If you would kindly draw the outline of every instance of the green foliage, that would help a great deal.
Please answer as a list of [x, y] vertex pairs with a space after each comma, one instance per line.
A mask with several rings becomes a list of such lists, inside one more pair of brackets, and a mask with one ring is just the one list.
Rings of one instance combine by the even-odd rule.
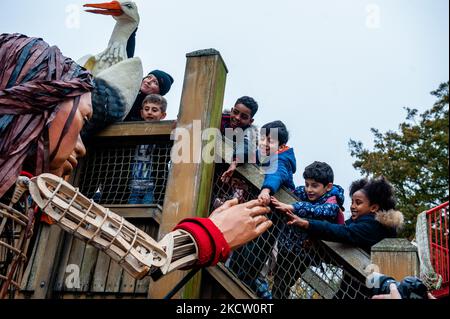
[[398, 132], [390, 131], [383, 134], [376, 129], [371, 129], [374, 135], [374, 150], [369, 150], [364, 148], [363, 144], [359, 141], [350, 140], [349, 144], [351, 155], [357, 159], [352, 165], [364, 175], [368, 176], [379, 176], [384, 175], [395, 187], [399, 210], [405, 215], [405, 227], [401, 236], [414, 238], [416, 218], [419, 213], [431, 208], [448, 200], [449, 192], [448, 184], [449, 162], [448, 152], [449, 140], [449, 82], [441, 84], [437, 90], [430, 93], [438, 99], [432, 108], [419, 115], [417, 110], [406, 108], [407, 113], [406, 121], [400, 124]]

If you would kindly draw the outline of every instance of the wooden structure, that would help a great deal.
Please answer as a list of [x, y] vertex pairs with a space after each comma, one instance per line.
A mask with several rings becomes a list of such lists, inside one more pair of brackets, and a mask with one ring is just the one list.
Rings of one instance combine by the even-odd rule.
[[411, 244], [407, 239], [397, 238], [387, 238], [372, 246], [371, 255], [372, 264], [379, 268], [378, 272], [394, 278], [400, 282], [405, 276], [419, 276], [419, 261], [417, 253], [417, 247]]
[[[83, 192], [86, 183], [98, 183], [94, 174], [101, 175], [103, 191], [110, 186], [108, 199], [102, 199], [101, 204], [124, 217], [154, 239], [159, 240], [183, 218], [191, 216], [206, 216], [210, 211], [215, 177], [215, 166], [213, 162], [202, 161], [203, 146], [215, 137], [210, 136], [203, 140], [201, 134], [205, 128], [218, 128], [220, 123], [227, 69], [219, 53], [213, 49], [188, 53], [185, 77], [178, 121], [164, 121], [157, 123], [122, 123], [112, 125], [97, 135], [88, 148], [87, 158], [82, 162], [70, 182]], [[87, 245], [58, 227], [42, 224], [39, 229], [28, 266], [21, 284], [21, 298], [162, 298], [185, 276], [185, 272], [175, 272], [153, 283], [148, 276], [140, 280], [136, 280], [123, 270], [118, 263], [91, 245]], [[190, 162], [163, 163], [164, 167], [170, 166], [162, 201], [155, 204], [127, 204], [126, 182], [115, 188], [114, 183], [127, 178], [129, 172], [122, 172], [130, 165], [129, 158], [136, 144], [159, 143], [168, 151], [177, 140], [173, 130], [175, 126], [189, 133]], [[174, 298], [256, 298], [254, 292], [221, 264], [215, 267], [204, 269], [185, 286]], [[320, 250], [348, 275], [362, 283], [368, 274], [367, 268], [371, 263], [369, 256], [362, 250], [335, 243], [319, 242]], [[336, 288], [311, 269], [307, 269], [302, 277], [320, 298], [332, 298], [336, 293]], [[237, 173], [254, 189], [260, 189], [264, 176], [255, 165], [245, 165], [237, 169]], [[288, 192], [282, 189], [275, 196], [283, 202], [292, 202], [296, 199]], [[94, 196], [92, 190], [85, 189], [85, 195]], [[105, 159], [99, 165], [96, 159], [102, 155]], [[112, 177], [105, 172], [114, 172]], [[115, 164], [117, 160], [121, 160], [120, 165]]]

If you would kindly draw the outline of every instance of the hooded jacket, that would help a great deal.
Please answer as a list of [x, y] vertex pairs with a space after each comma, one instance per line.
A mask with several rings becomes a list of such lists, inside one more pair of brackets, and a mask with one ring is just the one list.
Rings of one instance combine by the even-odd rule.
[[296, 188], [293, 179], [293, 175], [296, 171], [296, 160], [293, 148], [286, 147], [285, 149], [272, 156], [265, 162], [261, 162], [258, 155], [258, 162], [265, 172], [265, 176], [263, 184], [261, 189], [268, 188], [272, 195], [279, 191], [282, 185], [286, 187], [292, 191]]
[[388, 211], [379, 211], [374, 214], [366, 214], [354, 220], [349, 218], [344, 225], [337, 225], [325, 221], [309, 220], [309, 227], [307, 231], [310, 235], [318, 239], [348, 244], [360, 247], [370, 253], [371, 246], [386, 238], [395, 238], [399, 230], [403, 224], [403, 213], [392, 209]]
[[[328, 221], [331, 223], [344, 223], [343, 218], [344, 189], [338, 185], [333, 185], [332, 189], [313, 202], [309, 201], [305, 191], [305, 186], [297, 187], [294, 193], [301, 201], [294, 203], [294, 213], [298, 216], [304, 218], [309, 218]], [[296, 254], [301, 254], [303, 249], [303, 242], [310, 237], [308, 233], [301, 229], [295, 226], [290, 226], [284, 223], [281, 227], [284, 229], [280, 232], [279, 241], [280, 250], [288, 251], [292, 251]]]

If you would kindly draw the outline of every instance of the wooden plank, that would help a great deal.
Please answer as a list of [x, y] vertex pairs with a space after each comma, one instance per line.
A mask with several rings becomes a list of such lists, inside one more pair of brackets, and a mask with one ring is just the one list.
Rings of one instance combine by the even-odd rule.
[[28, 286], [30, 281], [31, 281], [31, 273], [32, 269], [35, 264], [35, 259], [37, 251], [38, 251], [39, 243], [41, 236], [41, 232], [42, 228], [40, 226], [37, 231], [36, 237], [36, 241], [35, 241], [30, 259], [27, 264], [24, 274], [22, 278], [20, 289], [22, 291], [28, 290]]
[[332, 299], [335, 294], [337, 293], [338, 289], [334, 290], [332, 286], [331, 286], [324, 280], [313, 271], [309, 268], [301, 275], [301, 279], [313, 288], [322, 298], [327, 299]]
[[118, 293], [120, 289], [120, 287], [122, 276], [123, 270], [121, 266], [115, 261], [114, 260], [110, 260], [110, 264], [107, 278], [105, 292], [114, 293]]
[[419, 267], [418, 249], [406, 239], [402, 238], [386, 238], [372, 247], [371, 252], [371, 258], [372, 264], [378, 268], [377, 272], [390, 276], [400, 281], [407, 276], [420, 276]]
[[128, 122], [116, 123], [109, 126], [97, 134], [96, 137], [114, 137], [118, 136], [123, 137], [134, 137], [153, 136], [170, 135], [173, 129], [176, 124], [176, 121], [170, 120], [155, 122], [151, 123], [145, 122]]
[[66, 269], [70, 255], [71, 248], [73, 240], [73, 235], [68, 234], [70, 233], [64, 233], [62, 239], [64, 243], [62, 247], [62, 250], [59, 265], [57, 271], [57, 275], [53, 289], [58, 292], [64, 291], [65, 283]]
[[38, 285], [37, 280], [37, 276], [40, 265], [40, 263], [45, 256], [46, 250], [46, 244], [47, 246], [50, 230], [50, 226], [43, 224], [39, 228], [39, 238], [36, 242], [35, 250], [36, 249], [34, 260], [29, 272], [29, 276], [27, 284], [25, 290], [28, 291], [34, 291]]
[[339, 259], [343, 262], [345, 267], [350, 267], [355, 271], [354, 275], [356, 275], [361, 279], [366, 278], [369, 273], [367, 271], [368, 267], [371, 263], [369, 256], [365, 251], [359, 248], [353, 246], [347, 245], [341, 243], [322, 241], [323, 244], [330, 250], [336, 254], [333, 255]]
[[238, 280], [223, 264], [219, 264], [215, 267], [210, 267], [206, 269], [210, 275], [230, 293], [235, 299], [258, 299], [258, 297]]
[[101, 292], [103, 293], [105, 291], [107, 282], [106, 281], [108, 276], [108, 272], [110, 264], [111, 258], [104, 253], [103, 252], [99, 252], [97, 260], [95, 267], [95, 269], [91, 286], [91, 291], [94, 292]]
[[[84, 242], [76, 238], [73, 238], [71, 247], [70, 254], [66, 267], [69, 266], [74, 267], [72, 266], [78, 267], [80, 275], [79, 281], [80, 285], [79, 289], [75, 286], [73, 287], [65, 285], [64, 290], [65, 291], [80, 292], [82, 291], [81, 286], [81, 268], [84, 254], [86, 245]], [[66, 281], [67, 276], [73, 274], [69, 272], [65, 274], [64, 280]]]
[[52, 281], [56, 275], [56, 269], [54, 266], [57, 262], [58, 252], [61, 247], [61, 239], [63, 232], [61, 228], [55, 225], [49, 226], [44, 224], [43, 227], [48, 228], [48, 237], [46, 245], [43, 247], [44, 251], [44, 255], [36, 261], [39, 263], [36, 273], [34, 293], [31, 298], [36, 299], [42, 299], [47, 298], [51, 295], [53, 287]]
[[[135, 284], [135, 293], [138, 294], [146, 294], [148, 290], [150, 283], [150, 276], [146, 276], [140, 280], [137, 280]], [[141, 223], [138, 227], [148, 234], [154, 239], [157, 234], [157, 228], [154, 227], [152, 223], [148, 222]]]
[[99, 251], [98, 249], [91, 245], [86, 245], [82, 263], [80, 271], [80, 286], [81, 291], [86, 292], [90, 291], [91, 283], [97, 260]]
[[[219, 128], [221, 117], [227, 70], [219, 52], [212, 50], [203, 50], [188, 54], [177, 128], [189, 136], [184, 135], [188, 140], [176, 141], [173, 147], [189, 144], [189, 151], [183, 150], [183, 155], [190, 155], [179, 162], [172, 157], [172, 165], [167, 184], [161, 225], [159, 233], [159, 238], [170, 232], [181, 219], [194, 216], [202, 216], [208, 213], [211, 193], [213, 188], [213, 176], [215, 165], [213, 158], [210, 164], [202, 160], [202, 151], [207, 142], [202, 140], [202, 132], [208, 128]], [[165, 296], [184, 276], [184, 272], [178, 271], [161, 278], [156, 284], [150, 284], [149, 297], [159, 299]], [[200, 287], [200, 272], [173, 298], [198, 298]], [[179, 151], [174, 147], [174, 152]]]

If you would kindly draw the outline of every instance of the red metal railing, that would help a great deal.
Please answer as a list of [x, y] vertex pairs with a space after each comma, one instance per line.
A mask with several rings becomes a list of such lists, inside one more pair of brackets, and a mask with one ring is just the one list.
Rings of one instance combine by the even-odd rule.
[[450, 295], [449, 294], [449, 276], [450, 278], [448, 241], [449, 231], [448, 223], [449, 213], [448, 209], [449, 207], [449, 201], [426, 212], [429, 234], [430, 254], [435, 272], [442, 276], [442, 284], [441, 288], [432, 292], [433, 295], [438, 298]]

